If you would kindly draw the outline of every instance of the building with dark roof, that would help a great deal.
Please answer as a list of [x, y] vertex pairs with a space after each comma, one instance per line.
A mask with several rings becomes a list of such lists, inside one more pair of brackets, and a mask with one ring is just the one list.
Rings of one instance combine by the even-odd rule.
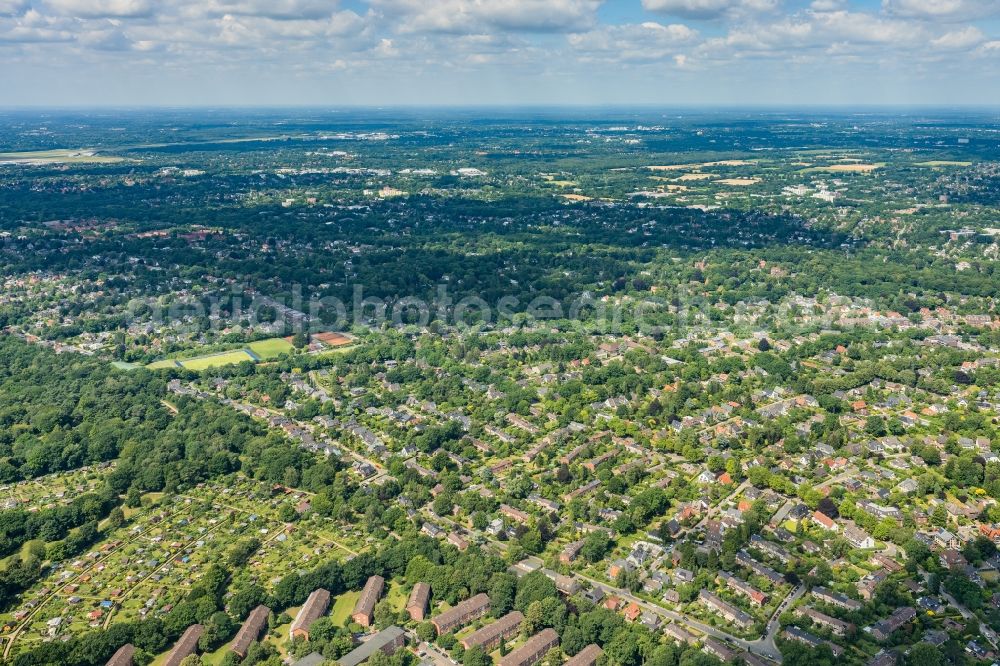
[[475, 646], [481, 646], [487, 654], [491, 652], [500, 645], [501, 639], [506, 640], [517, 634], [524, 617], [520, 611], [514, 611], [469, 635], [460, 642], [466, 651]]
[[133, 666], [134, 660], [135, 647], [131, 644], [125, 644], [117, 650], [107, 663], [106, 666]]
[[309, 641], [309, 628], [314, 621], [325, 614], [329, 606], [330, 594], [326, 589], [318, 588], [312, 592], [298, 613], [290, 628], [290, 636], [294, 638], [299, 637]]
[[801, 643], [811, 648], [815, 648], [825, 643], [831, 650], [836, 659], [843, 653], [843, 648], [836, 644], [822, 639], [796, 626], [787, 626], [781, 634], [782, 638], [788, 641], [793, 641]]
[[352, 616], [353, 621], [365, 627], [371, 626], [373, 619], [373, 614], [375, 606], [382, 594], [385, 582], [383, 577], [374, 575], [369, 578], [364, 587], [354, 609]]
[[720, 598], [716, 595], [705, 590], [699, 592], [698, 598], [705, 606], [731, 623], [745, 630], [752, 626], [754, 622], [754, 618], [745, 612]]
[[559, 636], [552, 628], [546, 628], [530, 638], [522, 645], [499, 660], [498, 666], [532, 666], [539, 661], [553, 648], [559, 644]]
[[566, 662], [563, 666], [595, 666], [603, 652], [601, 648], [595, 644], [590, 644], [573, 657]]
[[189, 627], [177, 642], [164, 662], [162, 666], [179, 666], [182, 660], [189, 655], [197, 653], [198, 641], [204, 631], [203, 625], [196, 624]]
[[809, 618], [815, 624], [830, 630], [834, 635], [843, 636], [853, 631], [854, 625], [835, 618], [813, 608], [807, 606], [799, 609], [798, 613], [802, 616]]
[[726, 662], [732, 661], [737, 657], [737, 652], [721, 641], [710, 636], [705, 638], [703, 645], [703, 651], [708, 654], [715, 657], [720, 660]]
[[419, 582], [414, 585], [405, 608], [411, 619], [415, 621], [420, 622], [424, 620], [430, 596], [431, 589], [428, 583]]
[[258, 639], [267, 625], [270, 610], [267, 606], [259, 605], [250, 613], [238, 632], [231, 646], [230, 650], [241, 658], [244, 658], [251, 644]]
[[434, 625], [439, 636], [466, 624], [486, 614], [490, 607], [490, 597], [483, 592], [460, 603], [430, 620]]
[[889, 638], [893, 633], [916, 617], [916, 612], [914, 608], [910, 607], [901, 607], [893, 611], [891, 615], [874, 624], [871, 631], [876, 640], [883, 641]]
[[895, 666], [898, 660], [897, 655], [893, 652], [881, 651], [868, 661], [866, 666]]
[[378, 651], [390, 655], [405, 644], [405, 633], [400, 627], [392, 626], [377, 633], [351, 652], [337, 659], [339, 666], [357, 666], [367, 660]]
[[747, 652], [740, 652], [738, 656], [743, 662], [745, 666], [771, 666], [772, 662], [766, 660], [754, 654]]
[[680, 625], [675, 623], [667, 624], [663, 629], [663, 633], [677, 642], [683, 644], [693, 644], [697, 642], [697, 638]]
[[323, 655], [317, 652], [313, 652], [293, 663], [293, 666], [322, 666], [327, 660]]
[[822, 602], [842, 608], [851, 611], [861, 610], [862, 604], [856, 600], [839, 593], [817, 586], [811, 590], [812, 596]]

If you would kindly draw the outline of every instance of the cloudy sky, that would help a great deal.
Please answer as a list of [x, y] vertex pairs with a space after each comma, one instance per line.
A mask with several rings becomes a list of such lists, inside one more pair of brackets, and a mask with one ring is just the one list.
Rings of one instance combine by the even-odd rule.
[[1000, 0], [0, 0], [0, 106], [45, 105], [306, 105], [765, 104], [1000, 104]]

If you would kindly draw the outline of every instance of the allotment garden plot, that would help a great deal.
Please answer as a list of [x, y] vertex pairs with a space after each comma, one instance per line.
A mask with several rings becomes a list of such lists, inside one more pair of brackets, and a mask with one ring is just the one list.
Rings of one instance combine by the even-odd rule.
[[161, 616], [182, 600], [213, 563], [225, 562], [235, 544], [255, 538], [261, 544], [245, 567], [239, 569], [236, 577], [252, 580], [270, 590], [285, 575], [334, 558], [349, 559], [355, 552], [349, 537], [335, 535], [331, 524], [312, 525], [312, 520], [287, 523], [280, 518], [296, 507], [302, 509], [307, 496], [235, 476], [179, 494], [164, 496], [132, 516], [131, 522], [114, 530], [88, 553], [69, 561], [54, 563], [51, 572], [23, 595], [23, 602], [0, 617], [6, 642], [13, 641], [10, 656], [44, 642], [121, 622]]

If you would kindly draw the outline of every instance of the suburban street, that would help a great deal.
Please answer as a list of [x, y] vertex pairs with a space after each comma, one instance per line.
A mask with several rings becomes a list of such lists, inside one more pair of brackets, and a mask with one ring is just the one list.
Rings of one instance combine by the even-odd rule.
[[[577, 573], [576, 578], [602, 590], [607, 594], [613, 594], [672, 621], [706, 635], [712, 636], [761, 657], [780, 663], [781, 655], [773, 640], [777, 632], [777, 622], [776, 617], [768, 624], [768, 635], [761, 639], [750, 641], [738, 637], [677, 612], [668, 610], [637, 597], [627, 590], [612, 586], [582, 574]], [[801, 585], [781, 605], [793, 603], [795, 595], [801, 596], [804, 589]]]

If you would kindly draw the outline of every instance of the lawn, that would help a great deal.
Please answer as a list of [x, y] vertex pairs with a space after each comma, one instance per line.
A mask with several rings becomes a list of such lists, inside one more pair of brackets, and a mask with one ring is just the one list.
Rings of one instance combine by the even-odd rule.
[[360, 595], [360, 591], [349, 591], [337, 597], [336, 601], [333, 606], [330, 612], [331, 623], [335, 626], [342, 626], [345, 621], [350, 617]]
[[253, 342], [248, 345], [249, 349], [261, 359], [272, 359], [289, 352], [294, 348], [292, 343], [282, 338], [272, 338]]
[[208, 354], [188, 358], [164, 359], [148, 364], [147, 368], [153, 370], [182, 367], [189, 370], [198, 371], [248, 361], [254, 362], [273, 359], [293, 349], [293, 344], [282, 338], [271, 338], [250, 343], [246, 348]]
[[408, 595], [404, 591], [403, 587], [397, 583], [391, 583], [387, 598], [394, 611], [398, 612], [403, 610], [408, 599]]
[[28, 557], [32, 544], [39, 544], [43, 546], [45, 545], [44, 540], [38, 539], [33, 539], [25, 542], [17, 553], [14, 553], [0, 561], [0, 571], [6, 570], [15, 559], [23, 561], [28, 559]]
[[236, 364], [245, 361], [254, 361], [253, 357], [245, 350], [235, 350], [237, 351], [226, 352], [179, 361], [184, 368], [191, 370], [201, 370], [225, 365]]
[[[284, 354], [294, 351], [293, 343], [284, 338], [270, 338], [249, 343], [245, 348], [208, 354], [187, 358], [164, 359], [148, 364], [146, 368], [153, 370], [183, 367], [189, 370], [198, 371], [226, 365], [236, 364], [246, 361], [256, 362], [273, 360]], [[324, 344], [334, 346], [316, 354], [320, 356], [339, 353], [353, 348], [353, 340], [340, 334], [317, 334], [327, 336], [331, 342], [323, 340]]]
[[164, 360], [157, 361], [145, 366], [149, 369], [153, 370], [170, 368], [174, 368], [178, 367], [178, 361], [170, 359], [166, 359]]

